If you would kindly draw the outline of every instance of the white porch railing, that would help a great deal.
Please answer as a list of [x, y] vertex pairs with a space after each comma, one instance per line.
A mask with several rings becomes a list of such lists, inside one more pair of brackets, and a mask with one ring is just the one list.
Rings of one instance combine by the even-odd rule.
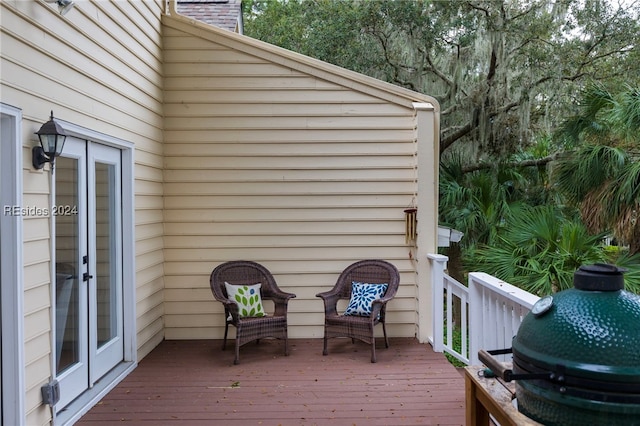
[[[487, 350], [509, 348], [522, 320], [539, 297], [485, 273], [475, 272], [469, 274], [468, 288], [445, 273], [448, 257], [436, 254], [428, 255], [432, 268], [433, 298], [433, 329], [430, 341], [435, 351], [448, 353], [464, 363], [471, 365], [479, 365], [478, 352], [481, 348]], [[508, 361], [507, 355], [497, 360]]]

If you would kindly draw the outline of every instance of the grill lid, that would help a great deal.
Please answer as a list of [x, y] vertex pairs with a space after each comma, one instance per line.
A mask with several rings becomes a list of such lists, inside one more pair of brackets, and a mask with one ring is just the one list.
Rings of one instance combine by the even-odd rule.
[[560, 368], [566, 376], [585, 379], [589, 381], [619, 383], [622, 387], [634, 392], [640, 389], [640, 306], [640, 296], [624, 290], [623, 269], [611, 265], [595, 264], [581, 267], [574, 275], [574, 289], [558, 292], [551, 298], [542, 298], [524, 319], [512, 344], [514, 363], [528, 364], [533, 368], [554, 372]]

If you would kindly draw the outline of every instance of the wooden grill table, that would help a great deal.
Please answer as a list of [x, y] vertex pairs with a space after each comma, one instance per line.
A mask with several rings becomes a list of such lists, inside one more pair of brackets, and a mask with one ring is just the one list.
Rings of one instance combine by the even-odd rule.
[[467, 366], [465, 371], [466, 417], [466, 426], [485, 426], [490, 425], [490, 415], [502, 426], [540, 426], [542, 425], [519, 412], [512, 402], [515, 397], [515, 382], [504, 382], [500, 377], [486, 378], [479, 376], [478, 372], [484, 370], [484, 366]]

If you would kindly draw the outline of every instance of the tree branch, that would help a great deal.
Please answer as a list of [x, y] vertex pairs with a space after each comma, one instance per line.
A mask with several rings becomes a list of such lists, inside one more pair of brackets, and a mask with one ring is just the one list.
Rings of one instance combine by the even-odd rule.
[[431, 71], [449, 86], [454, 86], [454, 82], [448, 77], [438, 69], [436, 68], [431, 59], [430, 55], [426, 52], [425, 53], [425, 59], [426, 59], [429, 66], [429, 71]]
[[[506, 167], [536, 167], [543, 166], [555, 160], [558, 156], [558, 154], [554, 154], [543, 158], [527, 160], [516, 162], [500, 163]], [[462, 168], [462, 173], [469, 173], [480, 170], [484, 170], [494, 168], [496, 165], [495, 161], [491, 163], [480, 163], [465, 167]]]
[[[441, 137], [440, 148], [440, 152], [443, 152], [459, 139], [469, 134], [478, 127], [477, 121], [471, 120], [465, 124], [457, 127], [457, 130], [449, 135]], [[508, 112], [512, 109], [517, 107], [521, 104], [515, 101], [513, 101], [497, 109], [490, 112], [486, 115], [490, 118]], [[472, 117], [477, 117], [479, 109], [477, 107]]]
[[470, 7], [479, 11], [482, 11], [488, 18], [490, 15], [489, 10], [485, 8], [475, 4], [471, 2], [467, 2]]
[[474, 128], [471, 123], [467, 123], [459, 128], [459, 129], [450, 135], [442, 138], [440, 144], [440, 151], [441, 153], [451, 146], [454, 142], [463, 137], [469, 134]]

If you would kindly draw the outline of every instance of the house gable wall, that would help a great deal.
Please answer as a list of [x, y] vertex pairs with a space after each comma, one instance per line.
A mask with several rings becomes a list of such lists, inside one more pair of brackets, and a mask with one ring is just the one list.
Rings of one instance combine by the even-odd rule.
[[[49, 208], [50, 202], [50, 167], [37, 171], [31, 165], [31, 148], [38, 143], [34, 134], [48, 118], [52, 109], [59, 119], [135, 144], [136, 264], [138, 353], [141, 358], [163, 339], [162, 171], [162, 91], [160, 21], [165, 2], [123, 2], [81, 1], [63, 17], [59, 14], [56, 5], [38, 1], [0, 1], [2, 59], [0, 63], [2, 102], [22, 109], [23, 159], [21, 166], [23, 177], [23, 207]], [[52, 376], [51, 357], [50, 224], [48, 216], [24, 216], [23, 221], [23, 265], [24, 320], [25, 388], [24, 404], [26, 425], [47, 424], [52, 416], [49, 407], [43, 404], [40, 389]]]
[[354, 261], [366, 258], [383, 258], [395, 264], [402, 273], [399, 295], [389, 304], [388, 327], [392, 336], [414, 336], [416, 332], [416, 274], [405, 239], [404, 209], [413, 203], [416, 192], [416, 114], [410, 101], [388, 92], [374, 90], [337, 74], [308, 73], [309, 64], [287, 64], [286, 59], [246, 46], [244, 50], [229, 45], [237, 39], [165, 16], [164, 48], [165, 58], [165, 333], [168, 339], [222, 338], [224, 330], [224, 311], [211, 295], [208, 277], [214, 267], [224, 261], [240, 259], [259, 261], [272, 271], [281, 287], [298, 295], [290, 304], [289, 332], [291, 337], [321, 337], [323, 332], [323, 304], [314, 294], [331, 288], [341, 270]]

